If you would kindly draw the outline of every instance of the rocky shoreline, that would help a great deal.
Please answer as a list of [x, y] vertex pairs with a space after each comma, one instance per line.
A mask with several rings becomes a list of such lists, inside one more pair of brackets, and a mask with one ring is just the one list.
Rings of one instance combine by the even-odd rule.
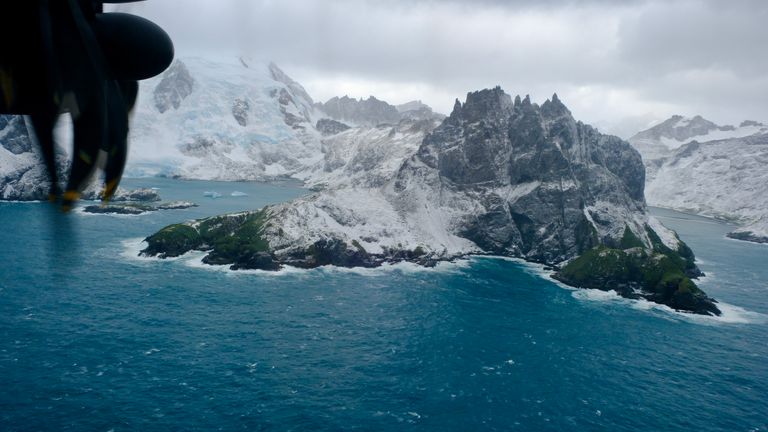
[[199, 206], [193, 202], [180, 201], [160, 203], [136, 202], [128, 202], [90, 205], [83, 208], [83, 212], [94, 214], [108, 214], [131, 215], [138, 215], [163, 210], [170, 210], [185, 209]]
[[[380, 254], [369, 253], [356, 241], [349, 243], [337, 238], [328, 238], [317, 241], [305, 248], [296, 248], [286, 253], [280, 253], [271, 248], [264, 236], [270, 225], [269, 207], [258, 211], [219, 216], [169, 226], [146, 238], [147, 247], [139, 254], [146, 257], [171, 258], [193, 251], [207, 252], [201, 262], [211, 265], [228, 265], [231, 270], [253, 270], [278, 271], [287, 266], [306, 269], [329, 265], [350, 268], [358, 267], [375, 268], [387, 264], [408, 262], [431, 268], [440, 262], [453, 261], [475, 255], [486, 255], [525, 259], [519, 256], [497, 254], [484, 251], [447, 255], [431, 252], [419, 246], [413, 249], [386, 249]], [[696, 267], [693, 252], [681, 240], [677, 251], [669, 249], [649, 226], [654, 248], [646, 249], [630, 233], [615, 247], [598, 245], [568, 263], [552, 263], [529, 259], [525, 261], [544, 264], [554, 279], [572, 287], [616, 291], [620, 296], [631, 299], [643, 299], [668, 306], [679, 311], [705, 315], [721, 315], [716, 302], [697, 287], [693, 280], [704, 274]]]
[[735, 240], [746, 241], [756, 243], [764, 244], [768, 244], [768, 237], [759, 235], [749, 231], [736, 231], [725, 234], [727, 237]]

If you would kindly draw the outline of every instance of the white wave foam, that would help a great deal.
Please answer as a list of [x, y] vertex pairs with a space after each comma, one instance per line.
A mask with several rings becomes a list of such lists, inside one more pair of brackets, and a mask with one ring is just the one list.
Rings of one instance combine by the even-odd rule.
[[232, 270], [230, 264], [216, 265], [207, 264], [202, 261], [208, 252], [198, 251], [191, 251], [181, 256], [179, 261], [185, 266], [196, 269], [201, 270], [223, 273], [229, 276], [256, 276], [275, 277], [306, 274], [314, 269], [304, 269], [296, 267], [284, 266], [278, 271], [254, 269], [246, 269]]
[[433, 267], [422, 266], [416, 263], [404, 261], [395, 263], [385, 263], [378, 267], [356, 267], [322, 266], [313, 270], [329, 273], [356, 274], [358, 275], [374, 277], [387, 275], [393, 272], [398, 272], [404, 274], [435, 273], [454, 273], [470, 266], [471, 262], [465, 258], [452, 261], [440, 261]]
[[688, 313], [675, 310], [668, 306], [643, 299], [629, 299], [622, 297], [614, 291], [605, 291], [594, 289], [579, 289], [572, 292], [573, 297], [581, 301], [613, 302], [627, 305], [634, 309], [643, 311], [658, 312], [662, 317], [702, 324], [714, 325], [721, 324], [763, 324], [768, 322], [768, 316], [726, 303], [720, 302], [716, 304], [721, 311], [721, 316], [712, 316]]
[[[676, 311], [668, 306], [643, 299], [629, 299], [621, 296], [614, 290], [606, 291], [595, 289], [588, 289], [576, 288], [565, 284], [551, 277], [554, 271], [545, 269], [545, 265], [526, 261], [518, 258], [495, 256], [478, 256], [472, 258], [483, 259], [495, 259], [512, 262], [519, 264], [526, 273], [539, 277], [562, 288], [572, 292], [574, 298], [581, 301], [612, 302], [626, 305], [637, 310], [653, 312], [659, 312], [658, 316], [702, 324], [762, 324], [768, 322], [768, 316], [760, 313], [747, 310], [738, 306], [720, 302], [716, 304], [721, 311], [721, 316], [710, 316]], [[715, 278], [714, 272], [708, 272], [704, 279], [706, 284], [710, 282]]]
[[178, 257], [162, 258], [139, 256], [139, 252], [147, 246], [143, 238], [136, 238], [122, 241], [123, 249], [121, 256], [133, 260], [144, 262], [153, 261], [157, 262], [168, 261], [177, 261], [187, 267], [203, 270], [224, 273], [234, 276], [245, 275], [266, 276], [270, 277], [296, 275], [307, 275], [313, 272], [320, 272], [328, 274], [352, 274], [369, 277], [385, 276], [395, 271], [403, 274], [432, 273], [453, 273], [469, 267], [472, 263], [467, 259], [439, 262], [433, 267], [428, 267], [410, 262], [386, 263], [378, 267], [344, 267], [329, 265], [307, 269], [285, 265], [278, 271], [251, 269], [232, 270], [229, 264], [219, 265], [213, 265], [207, 264], [202, 261], [208, 252], [196, 251], [190, 251]]
[[47, 203], [47, 200], [4, 200], [0, 203], [5, 204], [43, 204]]
[[120, 252], [120, 256], [131, 261], [144, 263], [153, 262], [167, 262], [178, 261], [187, 258], [187, 255], [195, 252], [189, 252], [186, 254], [176, 257], [161, 258], [157, 257], [151, 257], [139, 255], [140, 252], [148, 246], [143, 237], [138, 238], [133, 238], [120, 241], [124, 249]]
[[131, 260], [146, 262], [147, 261], [157, 260], [159, 258], [151, 257], [145, 257], [139, 255], [140, 251], [144, 249], [147, 245], [143, 238], [133, 238], [131, 239], [122, 240], [121, 243], [123, 247], [123, 251], [120, 254], [121, 257]]

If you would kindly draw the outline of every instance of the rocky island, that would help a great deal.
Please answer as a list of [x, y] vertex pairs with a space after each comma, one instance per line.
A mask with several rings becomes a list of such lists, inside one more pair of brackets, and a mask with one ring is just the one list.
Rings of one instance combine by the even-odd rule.
[[[322, 191], [292, 201], [249, 212], [226, 215], [171, 225], [146, 238], [145, 256], [172, 257], [194, 250], [207, 251], [204, 262], [239, 269], [279, 270], [282, 266], [313, 267], [325, 265], [373, 267], [392, 262], [407, 261], [428, 265], [473, 254], [489, 254], [517, 257], [555, 267], [555, 278], [572, 286], [615, 291], [625, 297], [642, 298], [692, 313], [720, 315], [716, 302], [700, 290], [692, 280], [700, 275], [691, 250], [672, 232], [648, 214], [644, 196], [645, 171], [639, 153], [618, 137], [603, 135], [588, 125], [578, 122], [556, 95], [540, 105], [518, 96], [514, 100], [499, 87], [470, 93], [463, 104], [457, 100], [452, 113], [430, 132], [418, 127], [419, 145], [404, 137], [410, 129], [392, 127], [389, 144], [411, 151], [390, 153], [402, 158], [392, 165], [383, 182], [340, 181]], [[336, 137], [355, 134], [354, 130], [341, 130]]]

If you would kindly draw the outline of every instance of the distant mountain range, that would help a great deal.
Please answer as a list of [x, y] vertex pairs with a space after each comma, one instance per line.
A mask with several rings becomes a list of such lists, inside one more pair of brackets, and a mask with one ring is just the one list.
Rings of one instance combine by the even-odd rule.
[[768, 126], [757, 121], [745, 121], [736, 126], [720, 126], [699, 116], [691, 118], [675, 116], [651, 128], [633, 136], [629, 140], [642, 154], [646, 168], [646, 197], [649, 204], [738, 222], [746, 225], [732, 234], [734, 238], [756, 241], [768, 242], [768, 146]]

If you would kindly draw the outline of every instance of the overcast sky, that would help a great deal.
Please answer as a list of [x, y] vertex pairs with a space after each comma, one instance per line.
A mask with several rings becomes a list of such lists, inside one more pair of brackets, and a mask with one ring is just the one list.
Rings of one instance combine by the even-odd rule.
[[153, 0], [119, 7], [148, 18], [163, 26], [175, 42], [178, 55], [244, 55], [273, 61], [304, 86], [314, 99], [324, 101], [335, 95], [362, 97], [373, 95], [394, 104], [420, 99], [442, 113], [449, 113], [455, 98], [463, 99], [468, 91], [500, 85], [510, 94], [528, 94], [539, 104], [556, 92], [578, 119], [625, 138], [675, 113], [686, 115], [700, 114], [720, 124], [737, 123], [745, 119], [768, 121], [768, 0], [586, 0], [240, 0]]

